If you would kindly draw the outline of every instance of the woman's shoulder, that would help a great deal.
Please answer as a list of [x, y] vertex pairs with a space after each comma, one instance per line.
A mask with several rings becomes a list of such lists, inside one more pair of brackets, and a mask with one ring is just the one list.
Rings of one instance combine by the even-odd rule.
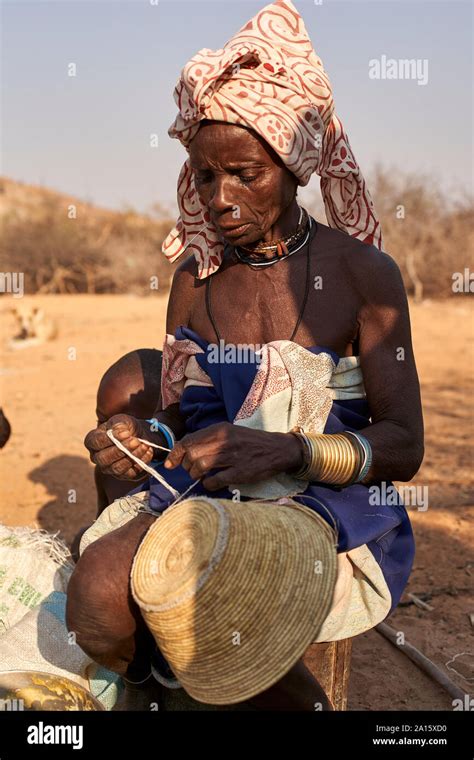
[[329, 255], [332, 261], [339, 267], [343, 266], [348, 269], [354, 282], [360, 284], [364, 290], [376, 282], [377, 286], [381, 281], [388, 282], [399, 282], [401, 278], [399, 267], [391, 255], [372, 244], [366, 243], [338, 229], [331, 228], [318, 221], [318, 234], [315, 239], [315, 245], [319, 251]]

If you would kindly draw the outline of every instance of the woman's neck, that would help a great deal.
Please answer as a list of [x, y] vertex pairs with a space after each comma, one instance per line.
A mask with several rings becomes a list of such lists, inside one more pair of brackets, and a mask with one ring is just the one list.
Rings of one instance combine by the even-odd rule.
[[268, 229], [260, 240], [250, 243], [245, 246], [246, 256], [249, 258], [255, 258], [256, 261], [261, 261], [265, 259], [272, 259], [275, 255], [275, 251], [270, 250], [262, 251], [252, 251], [252, 249], [262, 244], [269, 244], [274, 241], [282, 239], [294, 233], [297, 228], [300, 218], [300, 208], [295, 197], [286, 209], [285, 209], [274, 224]]

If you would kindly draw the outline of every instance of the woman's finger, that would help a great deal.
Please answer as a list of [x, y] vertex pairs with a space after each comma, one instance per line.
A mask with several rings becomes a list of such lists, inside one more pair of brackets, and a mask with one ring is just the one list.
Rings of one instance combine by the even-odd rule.
[[[103, 473], [120, 478], [126, 478], [130, 472], [132, 473], [131, 477], [138, 473], [145, 473], [145, 471], [137, 464], [124, 455], [122, 459], [103, 469]], [[144, 458], [145, 464], [149, 463]]]
[[182, 464], [183, 459], [186, 454], [186, 449], [183, 442], [186, 440], [184, 439], [181, 441], [176, 442], [173, 448], [164, 461], [164, 466], [171, 469], [178, 466]]
[[226, 487], [232, 483], [238, 482], [242, 480], [242, 476], [236, 468], [231, 467], [219, 471], [219, 472], [209, 477], [203, 479], [202, 483], [205, 488], [212, 491]]
[[91, 453], [90, 457], [92, 462], [97, 465], [98, 465], [100, 469], [110, 466], [121, 459], [125, 456], [117, 447], [113, 446], [96, 452]]
[[[109, 468], [120, 462], [126, 462], [129, 468], [132, 461], [120, 448], [113, 446], [91, 455], [91, 460], [96, 464], [105, 472], [105, 468]], [[139, 442], [138, 439], [132, 438], [125, 441], [123, 445], [135, 456], [147, 464], [153, 459], [153, 449], [145, 444]]]
[[92, 430], [87, 434], [84, 440], [84, 445], [90, 452], [95, 451], [99, 451], [105, 448], [108, 448], [113, 445], [111, 441], [107, 435], [105, 431], [105, 426], [99, 426], [101, 427]]
[[111, 475], [116, 478], [120, 480], [128, 480], [132, 481], [137, 480], [141, 477], [145, 477], [146, 473], [140, 468], [135, 465], [131, 466], [124, 472], [117, 473], [113, 472], [104, 473]]
[[194, 478], [199, 478], [211, 469], [221, 467], [227, 467], [231, 466], [231, 455], [225, 445], [217, 449], [214, 441], [211, 445], [209, 442], [200, 442], [196, 443], [184, 444], [184, 453], [179, 464]]
[[208, 472], [212, 469], [219, 465], [213, 463], [214, 461], [212, 457], [202, 456], [194, 460], [192, 464], [188, 470], [189, 475], [194, 479], [199, 479]]
[[107, 429], [111, 430], [115, 438], [116, 438], [122, 442], [126, 441], [127, 439], [131, 439], [135, 438], [136, 434], [136, 430], [131, 428], [130, 424], [120, 422], [112, 425]]

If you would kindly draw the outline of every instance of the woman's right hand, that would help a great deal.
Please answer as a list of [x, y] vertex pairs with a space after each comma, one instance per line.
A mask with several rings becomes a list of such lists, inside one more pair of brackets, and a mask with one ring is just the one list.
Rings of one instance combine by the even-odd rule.
[[147, 464], [153, 459], [154, 451], [152, 447], [140, 442], [137, 438], [150, 438], [149, 425], [144, 421], [125, 414], [113, 415], [106, 423], [101, 424], [86, 435], [84, 443], [90, 454], [91, 461], [98, 466], [102, 473], [124, 480], [135, 480], [145, 475], [144, 470], [117, 447], [106, 434], [107, 430], [112, 429], [113, 435], [134, 455]]

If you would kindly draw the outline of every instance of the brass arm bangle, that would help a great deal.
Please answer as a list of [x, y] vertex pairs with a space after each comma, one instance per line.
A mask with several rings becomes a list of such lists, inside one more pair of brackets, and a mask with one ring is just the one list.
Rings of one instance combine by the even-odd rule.
[[332, 485], [347, 486], [356, 481], [364, 462], [365, 453], [361, 443], [357, 438], [350, 436], [345, 433], [331, 434], [310, 433], [299, 430], [298, 434], [304, 439], [309, 451], [309, 455], [304, 465], [294, 476], [304, 480], [322, 482]]
[[307, 437], [302, 428], [296, 427], [288, 431], [297, 437], [301, 444], [303, 452], [303, 463], [301, 467], [295, 472], [290, 473], [301, 479], [301, 473], [306, 471], [309, 466], [311, 461], [312, 451], [310, 444]]
[[351, 431], [345, 431], [347, 435], [354, 437], [360, 444], [364, 452], [362, 464], [359, 472], [355, 480], [358, 483], [362, 483], [370, 470], [372, 463], [372, 448], [370, 443], [367, 438], [360, 433]]

